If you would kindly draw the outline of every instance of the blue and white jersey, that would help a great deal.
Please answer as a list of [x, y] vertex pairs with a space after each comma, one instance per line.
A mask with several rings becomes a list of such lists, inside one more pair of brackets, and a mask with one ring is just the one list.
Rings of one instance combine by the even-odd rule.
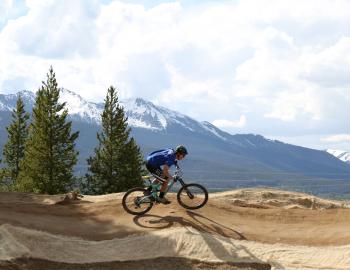
[[158, 150], [149, 154], [147, 158], [147, 163], [151, 165], [151, 166], [158, 167], [165, 165], [166, 165], [170, 167], [176, 163], [176, 155], [174, 149], [169, 148], [167, 149]]

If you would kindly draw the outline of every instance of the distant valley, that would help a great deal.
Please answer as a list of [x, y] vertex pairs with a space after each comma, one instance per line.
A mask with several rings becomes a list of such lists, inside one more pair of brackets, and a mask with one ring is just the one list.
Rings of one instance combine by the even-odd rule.
[[[188, 147], [190, 154], [182, 163], [186, 178], [204, 184], [213, 191], [243, 187], [260, 186], [269, 186], [302, 191], [330, 197], [343, 197], [350, 196], [350, 164], [338, 157], [334, 153], [306, 148], [268, 139], [260, 135], [254, 134], [237, 134], [233, 135], [223, 131], [208, 122], [201, 122], [182, 114], [154, 104], [141, 98], [120, 101], [125, 109], [129, 124], [132, 129], [132, 133], [145, 155], [152, 150], [165, 147], [174, 147], [179, 144], [183, 144]], [[89, 102], [73, 92], [62, 88], [61, 95], [61, 101], [67, 102], [67, 106], [74, 129], [81, 132], [76, 146], [80, 153], [79, 160], [76, 170], [77, 175], [84, 175], [87, 167], [86, 162], [87, 157], [92, 154], [93, 150], [97, 143], [96, 133], [100, 128], [100, 115], [103, 109], [103, 103], [97, 103]], [[16, 103], [17, 94], [6, 95], [0, 94], [0, 147], [2, 148], [7, 139], [6, 127], [10, 123], [12, 111]], [[21, 91], [25, 103], [27, 112], [31, 112], [35, 99], [35, 94], [29, 91]]]

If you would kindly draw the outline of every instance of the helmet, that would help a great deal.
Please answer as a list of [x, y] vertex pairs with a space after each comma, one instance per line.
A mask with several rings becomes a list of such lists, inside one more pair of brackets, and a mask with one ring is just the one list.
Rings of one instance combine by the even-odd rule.
[[175, 152], [178, 153], [185, 155], [189, 154], [188, 153], [187, 149], [182, 145], [178, 145], [180, 146], [177, 146]]

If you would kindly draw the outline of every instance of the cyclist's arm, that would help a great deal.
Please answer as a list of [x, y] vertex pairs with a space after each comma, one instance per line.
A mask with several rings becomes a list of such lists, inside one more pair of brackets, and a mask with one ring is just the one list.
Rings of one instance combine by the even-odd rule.
[[174, 178], [170, 175], [169, 170], [169, 166], [168, 165], [164, 165], [163, 168], [163, 175], [164, 175], [166, 179], [171, 179]]

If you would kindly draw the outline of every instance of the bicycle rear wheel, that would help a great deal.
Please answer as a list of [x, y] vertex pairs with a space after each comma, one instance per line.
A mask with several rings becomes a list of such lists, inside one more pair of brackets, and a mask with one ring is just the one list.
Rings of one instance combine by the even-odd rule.
[[180, 205], [185, 208], [191, 210], [198, 209], [202, 207], [207, 203], [208, 199], [208, 193], [206, 189], [202, 186], [198, 184], [187, 184], [180, 188], [180, 189], [177, 194], [177, 199]]
[[123, 207], [125, 211], [133, 215], [142, 215], [149, 211], [153, 206], [152, 196], [148, 195], [144, 195], [148, 192], [147, 190], [143, 188], [138, 187], [128, 190], [123, 197], [122, 202]]

